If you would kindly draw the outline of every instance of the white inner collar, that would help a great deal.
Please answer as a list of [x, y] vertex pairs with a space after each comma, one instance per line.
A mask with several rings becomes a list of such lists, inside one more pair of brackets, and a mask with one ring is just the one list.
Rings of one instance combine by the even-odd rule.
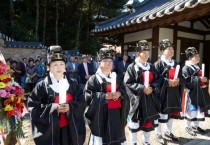
[[150, 69], [150, 64], [146, 62], [144, 66], [141, 62], [140, 62], [138, 58], [136, 58], [135, 61], [136, 65], [140, 67], [144, 70], [146, 70], [146, 71]]
[[62, 92], [60, 91], [65, 92], [68, 90], [68, 89], [70, 85], [68, 82], [68, 79], [67, 81], [66, 77], [63, 76], [59, 81], [57, 81], [52, 73], [51, 72], [49, 73], [52, 83], [53, 84], [49, 85], [53, 90], [54, 92], [55, 90], [55, 92], [60, 94]]
[[169, 66], [173, 67], [174, 65], [175, 64], [173, 59], [170, 60], [166, 59], [162, 54], [161, 59], [161, 60], [167, 64]]
[[[107, 77], [101, 70], [99, 67], [96, 72], [96, 75], [98, 75], [105, 79], [107, 82], [111, 82], [112, 78]], [[109, 75], [110, 77], [111, 75], [111, 71]]]

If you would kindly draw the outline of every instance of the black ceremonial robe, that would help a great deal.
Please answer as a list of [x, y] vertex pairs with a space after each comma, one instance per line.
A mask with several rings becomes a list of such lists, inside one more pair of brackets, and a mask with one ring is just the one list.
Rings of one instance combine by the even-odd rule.
[[189, 96], [190, 102], [193, 105], [199, 106], [203, 112], [204, 111], [210, 109], [210, 96], [208, 92], [208, 87], [203, 88], [202, 86], [207, 85], [206, 83], [202, 83], [200, 79], [201, 73], [202, 73], [200, 69], [201, 68], [198, 68], [193, 65], [185, 65], [182, 70], [182, 74], [185, 79], [186, 83], [186, 87], [189, 91], [188, 98]]
[[134, 62], [129, 65], [124, 78], [124, 81], [126, 85], [126, 90], [130, 100], [130, 105], [129, 118], [130, 118], [132, 122], [139, 123], [139, 127], [134, 129], [129, 127], [129, 128], [132, 132], [136, 132], [140, 130], [146, 131], [150, 131], [154, 129], [154, 127], [158, 127], [158, 123], [153, 122], [156, 120], [160, 117], [158, 113], [160, 110], [161, 105], [159, 99], [159, 87], [162, 81], [162, 80], [154, 66], [150, 64], [150, 68], [149, 72], [153, 74], [153, 79], [149, 86], [153, 88], [153, 92], [149, 95], [144, 94], [143, 90], [144, 90], [143, 78], [142, 74], [144, 71], [141, 67], [137, 66], [136, 62]]
[[127, 122], [127, 118], [129, 107], [129, 100], [126, 93], [124, 84], [121, 80], [117, 79], [116, 84], [117, 82], [118, 89], [117, 89], [122, 95], [119, 99], [120, 103], [119, 101], [121, 107], [119, 109], [119, 104], [117, 104], [117, 108], [114, 107], [116, 106], [112, 104], [111, 108], [108, 108], [108, 100], [105, 99], [105, 95], [107, 91], [107, 86], [110, 86], [110, 83], [108, 82], [100, 76], [98, 75], [103, 82], [102, 83], [97, 79], [96, 74], [92, 76], [91, 76], [86, 85], [85, 90], [85, 97], [88, 107], [87, 112], [86, 110], [85, 116], [89, 125], [91, 132], [94, 136], [102, 137], [102, 139], [103, 145], [120, 145], [126, 140], [125, 133], [125, 127]]
[[[180, 81], [180, 83], [178, 86], [174, 87], [169, 87], [168, 81], [171, 79], [173, 80], [177, 64], [177, 63], [174, 59], [174, 66], [172, 67], [168, 65], [163, 61], [160, 58], [154, 65], [158, 72], [159, 72], [160, 76], [164, 78], [162, 83], [161, 86], [160, 93], [161, 109], [160, 113], [165, 114], [169, 114], [168, 119], [173, 118], [180, 118], [180, 112], [182, 111], [181, 106], [182, 93], [184, 88], [184, 80], [181, 73], [181, 68], [180, 68], [178, 77]], [[160, 122], [167, 122], [167, 120], [165, 120], [159, 119]]]
[[38, 83], [30, 95], [28, 99], [28, 106], [31, 116], [32, 133], [34, 141], [37, 145], [61, 145], [62, 140], [66, 140], [66, 138], [70, 138], [67, 140], [69, 141], [68, 145], [83, 145], [85, 140], [85, 126], [83, 114], [86, 106], [85, 100], [82, 91], [77, 83], [72, 80], [68, 79], [70, 86], [68, 90], [67, 89], [67, 94], [71, 94], [73, 96], [73, 100], [68, 103], [70, 107], [70, 111], [66, 113], [67, 120], [68, 124], [66, 127], [60, 128], [59, 123], [59, 115], [57, 111], [57, 103], [54, 103], [57, 95], [49, 86], [52, 82], [50, 77], [48, 75], [44, 80]]

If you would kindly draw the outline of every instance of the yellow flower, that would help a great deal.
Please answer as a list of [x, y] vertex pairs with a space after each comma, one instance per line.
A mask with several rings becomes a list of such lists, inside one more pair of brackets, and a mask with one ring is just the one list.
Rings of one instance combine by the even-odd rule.
[[8, 74], [6, 75], [0, 75], [0, 80], [4, 80], [5, 79], [10, 78], [10, 75]]
[[4, 111], [9, 111], [13, 110], [13, 107], [10, 105], [6, 105], [6, 108], [5, 106]]
[[0, 89], [7, 87], [6, 86], [6, 84], [2, 82], [0, 82]]
[[18, 99], [17, 103], [19, 104], [21, 101], [21, 97], [18, 97]]
[[4, 79], [4, 75], [0, 75], [0, 80], [3, 80]]
[[11, 96], [10, 100], [11, 98], [11, 101], [14, 101], [14, 96]]

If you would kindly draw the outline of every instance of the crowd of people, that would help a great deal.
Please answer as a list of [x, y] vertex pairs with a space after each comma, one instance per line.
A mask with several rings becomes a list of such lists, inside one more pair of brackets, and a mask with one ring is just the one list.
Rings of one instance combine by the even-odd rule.
[[[179, 137], [173, 134], [173, 125], [174, 119], [186, 119], [185, 129], [190, 135], [194, 136], [198, 133], [206, 133], [199, 125], [199, 121], [205, 121], [205, 117], [210, 111], [210, 91], [208, 87], [208, 80], [204, 73], [204, 69], [199, 66], [200, 60], [198, 52], [195, 47], [190, 47], [185, 50], [186, 58], [184, 65], [180, 65], [177, 61], [173, 59], [174, 53], [173, 44], [167, 39], [163, 39], [159, 45], [161, 56], [154, 64], [148, 63], [150, 49], [147, 40], [141, 40], [137, 43], [136, 50], [136, 56], [134, 60], [130, 59], [126, 52], [121, 58], [116, 56], [116, 52], [109, 49], [100, 49], [97, 56], [97, 62], [86, 55], [82, 55], [82, 63], [77, 63], [73, 55], [68, 62], [60, 46], [50, 46], [48, 52], [46, 65], [43, 70], [36, 69], [43, 63], [40, 61], [35, 64], [33, 59], [29, 59], [29, 63], [26, 67], [26, 76], [28, 76], [35, 86], [28, 98], [28, 108], [31, 114], [32, 133], [34, 140], [37, 145], [44, 145], [48, 144], [61, 145], [84, 145], [86, 133], [85, 120], [89, 126], [91, 133], [88, 145], [126, 145], [125, 125], [128, 125], [130, 136], [130, 141], [132, 145], [139, 145], [138, 140], [137, 132], [143, 131], [142, 145], [150, 145], [150, 137], [151, 131], [155, 130], [157, 141], [161, 144], [165, 144], [165, 140], [163, 137], [162, 125], [166, 123], [166, 128], [165, 135], [175, 141], [179, 141]], [[11, 66], [14, 72], [14, 76], [21, 76], [21, 67], [17, 68], [17, 63], [12, 61]], [[21, 78], [14, 78], [21, 83]]]
[[[14, 81], [18, 83], [22, 88], [26, 90], [26, 92], [31, 92], [37, 83], [44, 79], [46, 77], [47, 73], [47, 65], [46, 58], [40, 57], [39, 55], [35, 58], [22, 58], [21, 61], [15, 61], [17, 60], [11, 58], [7, 58], [6, 61], [7, 65], [11, 67], [11, 73], [14, 79]], [[87, 55], [77, 56], [73, 56], [67, 57], [65, 54], [66, 64], [66, 72], [69, 77], [73, 79], [84, 88], [84, 86], [91, 75], [95, 74], [98, 68], [98, 65], [97, 60], [95, 56]], [[120, 77], [122, 81], [126, 70], [128, 66], [131, 62], [130, 56], [127, 55], [126, 50], [125, 53], [126, 55], [121, 56], [123, 57], [113, 57], [116, 55], [116, 51], [112, 51], [114, 64], [112, 70], [118, 73], [118, 77]], [[79, 59], [81, 56], [81, 60]]]
[[36, 59], [32, 58], [22, 58], [19, 62], [11, 58], [7, 58], [6, 61], [7, 65], [10, 66], [11, 70], [11, 74], [14, 79], [14, 81], [18, 83], [22, 88], [31, 92], [37, 83], [42, 80], [46, 75], [47, 69], [46, 64], [44, 58], [37, 56]]

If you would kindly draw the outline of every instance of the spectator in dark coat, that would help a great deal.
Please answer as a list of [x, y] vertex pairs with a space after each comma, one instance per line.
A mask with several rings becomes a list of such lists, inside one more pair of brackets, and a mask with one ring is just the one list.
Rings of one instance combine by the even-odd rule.
[[79, 63], [76, 62], [75, 57], [76, 56], [71, 56], [70, 59], [69, 63], [68, 61], [66, 65], [66, 70], [69, 77], [74, 79], [78, 82], [79, 81], [78, 70]]
[[124, 57], [125, 55], [129, 57], [128, 58], [127, 62], [130, 64], [132, 61], [131, 56], [129, 56], [127, 50], [124, 50], [123, 55]]
[[79, 64], [78, 69], [78, 73], [80, 77], [80, 83], [84, 88], [84, 86], [89, 78], [90, 78], [91, 75], [93, 75], [93, 69], [89, 63], [88, 64], [88, 59], [86, 55], [83, 55], [82, 58], [82, 62], [83, 63]]
[[19, 67], [21, 72], [21, 86], [24, 90], [26, 87], [25, 83], [26, 75], [26, 68], [24, 63], [20, 61], [19, 63]]
[[13, 75], [15, 82], [17, 82], [20, 86], [21, 84], [21, 70], [19, 64], [18, 65], [17, 61], [14, 60], [11, 65], [12, 65], [11, 68], [14, 72]]
[[126, 71], [129, 64], [127, 61], [128, 61], [128, 57], [129, 56], [125, 55], [123, 56], [123, 60], [119, 62], [118, 61], [117, 67], [116, 71], [117, 69], [117, 74], [119, 75], [117, 75], [120, 80], [121, 78], [122, 82]]
[[116, 67], [119, 61], [119, 57], [116, 55], [116, 51], [112, 50], [112, 54], [113, 66], [111, 71], [114, 72], [112, 71], [117, 72], [116, 70], [117, 68]]

